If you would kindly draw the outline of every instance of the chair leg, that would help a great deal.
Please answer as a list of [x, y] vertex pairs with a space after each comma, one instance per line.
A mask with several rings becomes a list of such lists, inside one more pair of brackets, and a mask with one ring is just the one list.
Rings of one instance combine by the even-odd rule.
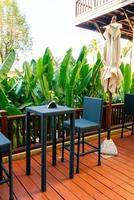
[[101, 146], [101, 132], [99, 128], [98, 135], [98, 165], [101, 165], [101, 148], [100, 150]]
[[13, 183], [12, 170], [12, 153], [10, 150], [9, 155], [9, 190], [10, 198], [8, 199], [13, 200]]
[[77, 160], [76, 173], [79, 173], [79, 164], [80, 150], [80, 130], [78, 130], [78, 139], [77, 152]]
[[1, 167], [2, 161], [2, 154], [0, 154], [0, 179], [1, 181], [3, 177], [2, 170], [2, 165]]
[[84, 132], [82, 132], [82, 153], [84, 153]]
[[65, 129], [63, 127], [62, 136], [62, 151], [61, 162], [64, 162], [64, 146], [65, 134]]

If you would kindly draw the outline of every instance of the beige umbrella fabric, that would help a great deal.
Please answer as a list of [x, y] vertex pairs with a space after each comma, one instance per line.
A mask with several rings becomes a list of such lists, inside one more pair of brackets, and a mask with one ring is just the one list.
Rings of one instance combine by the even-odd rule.
[[104, 87], [104, 91], [109, 93], [109, 116], [107, 116], [109, 121], [108, 124], [108, 135], [106, 139], [102, 142], [101, 147], [101, 152], [102, 154], [113, 155], [117, 155], [118, 153], [116, 146], [110, 137], [111, 116], [112, 104], [112, 94], [117, 92], [117, 91], [121, 84], [123, 77], [119, 67], [120, 65], [120, 38], [121, 34], [120, 27], [121, 29], [121, 24], [114, 22], [107, 26], [105, 31], [104, 34], [105, 39], [106, 39], [104, 51], [104, 68], [102, 69], [101, 78], [102, 84]]
[[104, 36], [106, 40], [104, 51], [104, 63], [105, 67], [102, 70], [101, 80], [104, 87], [104, 92], [108, 91], [115, 94], [120, 86], [122, 79], [123, 79], [122, 74], [119, 67], [120, 65], [120, 38], [121, 34], [120, 27], [121, 29], [121, 24], [117, 23], [111, 23], [111, 24], [107, 26], [105, 32], [104, 31]]

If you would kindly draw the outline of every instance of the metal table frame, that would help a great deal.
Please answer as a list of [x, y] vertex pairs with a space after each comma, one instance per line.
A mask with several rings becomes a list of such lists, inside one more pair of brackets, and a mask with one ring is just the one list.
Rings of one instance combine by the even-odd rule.
[[52, 118], [52, 143], [53, 148], [52, 153], [52, 163], [54, 167], [56, 164], [56, 138], [55, 121], [55, 117], [59, 115], [65, 114], [69, 114], [70, 116], [71, 125], [70, 130], [70, 158], [69, 177], [72, 178], [73, 178], [74, 174], [74, 110], [73, 108], [69, 108], [65, 106], [61, 106], [57, 105], [57, 108], [47, 108], [47, 105], [41, 105], [43, 106], [39, 106], [27, 107], [26, 110], [26, 175], [30, 175], [31, 173], [31, 165], [30, 146], [31, 142], [30, 140], [31, 136], [30, 131], [30, 113], [34, 113], [37, 115], [41, 117], [41, 192], [46, 191], [46, 157], [47, 137], [47, 120], [48, 116], [51, 116]]

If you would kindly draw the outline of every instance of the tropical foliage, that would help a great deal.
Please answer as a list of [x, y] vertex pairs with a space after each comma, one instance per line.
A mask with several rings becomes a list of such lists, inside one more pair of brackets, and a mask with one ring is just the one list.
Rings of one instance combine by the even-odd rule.
[[15, 78], [9, 78], [7, 75], [7, 74], [12, 66], [14, 62], [15, 58], [15, 52], [16, 51], [12, 50], [7, 57], [3, 63], [0, 68], [0, 98], [1, 96], [0, 105], [0, 109], [4, 109], [7, 110], [8, 114], [19, 114], [21, 113], [16, 107], [14, 103], [13, 103], [16, 97], [16, 96], [13, 90], [14, 86], [16, 83]]
[[[77, 59], [75, 60], [73, 57], [73, 53], [72, 49], [68, 49], [65, 55], [62, 60], [55, 61], [55, 60], [50, 49], [46, 48], [44, 55], [36, 60], [33, 59], [29, 62], [25, 61], [23, 64], [23, 71], [21, 72], [16, 69], [15, 75], [11, 77], [9, 76], [11, 68], [15, 60], [15, 51], [12, 49], [0, 67], [0, 94], [1, 98], [0, 105], [0, 109], [7, 110], [8, 114], [19, 114], [25, 111], [25, 107], [35, 105], [43, 104], [51, 100], [55, 100], [58, 104], [65, 105], [72, 107], [78, 107], [82, 106], [83, 102], [83, 97], [87, 95], [88, 96], [102, 97], [106, 101], [108, 96], [104, 93], [100, 78], [101, 74], [101, 68], [103, 67], [103, 63], [99, 51], [97, 54], [96, 62], [93, 64], [89, 64], [88, 57], [90, 52], [88, 47], [83, 46]], [[124, 93], [134, 93], [134, 74], [132, 74], [130, 64], [125, 64], [121, 63], [121, 70], [124, 78], [120, 89], [118, 95], [112, 99], [115, 101], [123, 101]]]
[[0, 108], [8, 110], [8, 114], [17, 114], [24, 110], [26, 106], [36, 105], [43, 104], [51, 100], [55, 100], [58, 104], [67, 105], [73, 107], [77, 107], [82, 105], [83, 96], [87, 95], [98, 96], [102, 95], [102, 89], [99, 77], [100, 75], [100, 70], [103, 65], [102, 64], [101, 57], [99, 53], [98, 54], [96, 63], [93, 65], [89, 65], [87, 57], [90, 50], [84, 45], [81, 50], [77, 60], [74, 59], [72, 53], [72, 49], [69, 49], [61, 62], [55, 68], [55, 61], [51, 51], [48, 47], [46, 49], [43, 56], [36, 60], [32, 59], [31, 62], [24, 61], [23, 66], [23, 72], [19, 72], [16, 68], [16, 74], [12, 77], [8, 76], [15, 59], [15, 51], [13, 50], [11, 51], [1, 66], [0, 71], [0, 87], [1, 99]]

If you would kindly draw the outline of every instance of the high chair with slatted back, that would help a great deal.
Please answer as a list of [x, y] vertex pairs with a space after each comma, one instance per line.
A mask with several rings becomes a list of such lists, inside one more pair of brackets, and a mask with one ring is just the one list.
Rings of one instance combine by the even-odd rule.
[[[100, 156], [100, 143], [101, 129], [101, 125], [103, 109], [103, 100], [99, 98], [89, 97], [85, 96], [84, 99], [84, 105], [83, 114], [82, 118], [78, 119], [75, 119], [75, 129], [78, 135], [78, 139], [76, 144], [77, 146], [77, 152], [74, 152], [74, 154], [77, 158], [76, 174], [77, 173], [79, 173], [79, 162], [80, 156], [85, 156], [83, 155], [89, 154], [94, 152], [98, 152], [98, 165], [102, 164], [101, 163]], [[63, 126], [62, 145], [62, 156], [61, 161], [64, 162], [64, 149], [68, 150], [69, 152], [69, 144], [65, 144], [64, 136], [65, 134], [65, 129], [69, 129], [70, 127], [70, 122], [71, 121], [67, 120], [63, 122]], [[98, 137], [98, 145], [96, 146], [84, 140], [85, 132], [89, 132], [89, 135], [97, 135]], [[93, 148], [85, 152], [84, 145], [84, 144], [88, 145], [88, 146]], [[80, 153], [80, 145], [82, 145], [82, 150]]]

